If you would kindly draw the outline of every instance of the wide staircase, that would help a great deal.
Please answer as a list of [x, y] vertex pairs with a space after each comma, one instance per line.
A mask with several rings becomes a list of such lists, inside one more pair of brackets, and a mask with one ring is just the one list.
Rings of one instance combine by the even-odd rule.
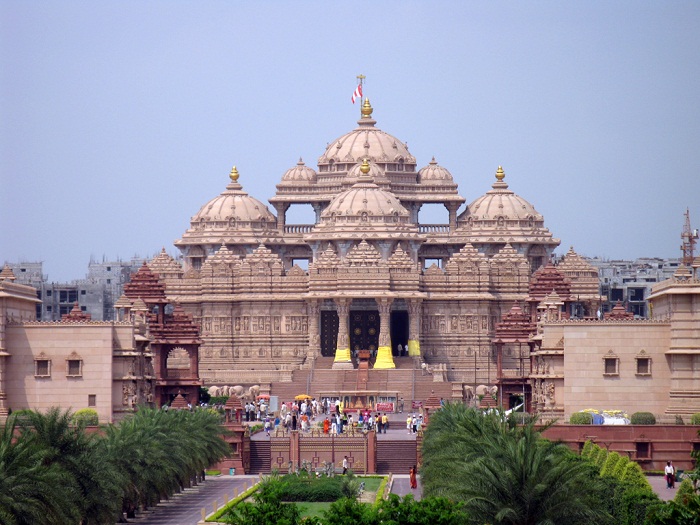
[[377, 440], [377, 462], [376, 466], [378, 474], [386, 474], [390, 473], [397, 474], [408, 474], [411, 468], [416, 465], [417, 459], [416, 442], [413, 440]]
[[405, 411], [410, 411], [410, 401], [424, 401], [432, 395], [450, 401], [455, 394], [461, 396], [461, 392], [453, 393], [452, 383], [446, 382], [433, 382], [433, 376], [416, 367], [413, 359], [408, 357], [394, 358], [396, 369], [373, 369], [371, 361], [369, 369], [332, 370], [333, 357], [322, 357], [317, 359], [313, 369], [302, 369], [293, 371], [293, 381], [288, 383], [273, 383], [270, 394], [278, 396], [279, 401], [290, 401], [300, 394], [307, 394], [318, 399], [321, 393], [337, 391], [345, 392], [360, 391], [396, 392], [405, 400]]
[[271, 460], [270, 441], [257, 441], [251, 440], [250, 445], [250, 469], [249, 474], [269, 474], [271, 471]]

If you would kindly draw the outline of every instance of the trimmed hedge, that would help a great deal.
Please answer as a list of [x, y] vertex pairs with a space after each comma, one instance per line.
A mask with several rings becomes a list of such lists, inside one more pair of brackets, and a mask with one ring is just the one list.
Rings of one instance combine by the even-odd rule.
[[613, 477], [617, 466], [622, 458], [617, 452], [613, 451], [608, 454], [606, 459], [600, 471], [600, 475], [604, 477], [606, 476]]
[[583, 448], [581, 452], [581, 455], [583, 458], [590, 459], [592, 454], [595, 449], [594, 447], [596, 446], [592, 441], [588, 440], [585, 443]]
[[585, 412], [578, 412], [571, 415], [569, 423], [573, 425], [592, 424], [593, 420], [593, 415], [589, 413]]
[[656, 419], [654, 415], [650, 412], [636, 412], [631, 415], [630, 420], [631, 424], [648, 425], [656, 425]]
[[97, 426], [99, 423], [99, 419], [98, 414], [96, 410], [91, 408], [84, 408], [76, 411], [72, 416], [72, 420], [74, 424], [81, 426]]
[[692, 425], [700, 425], [700, 413], [696, 413], [691, 416], [691, 420], [690, 421]]

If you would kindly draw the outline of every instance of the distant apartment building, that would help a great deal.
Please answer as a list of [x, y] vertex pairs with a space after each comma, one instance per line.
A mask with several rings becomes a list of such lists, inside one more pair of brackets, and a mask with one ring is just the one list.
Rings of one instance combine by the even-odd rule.
[[641, 258], [634, 260], [607, 260], [597, 257], [585, 259], [589, 264], [598, 269], [600, 284], [600, 293], [603, 298], [601, 309], [603, 315], [611, 310], [618, 302], [622, 304], [628, 312], [632, 313], [638, 318], [646, 318], [651, 317], [647, 300], [651, 293], [652, 286], [658, 283], [671, 278], [681, 263], [681, 259]]
[[128, 261], [89, 261], [87, 277], [66, 283], [50, 282], [43, 270], [43, 262], [33, 262], [7, 263], [16, 277], [16, 283], [35, 287], [41, 302], [36, 304], [36, 318], [41, 321], [60, 321], [63, 315], [70, 313], [77, 301], [82, 312], [89, 314], [94, 321], [115, 321], [114, 304], [123, 293], [123, 285], [129, 282], [131, 274], [137, 271], [145, 259], [135, 257]]

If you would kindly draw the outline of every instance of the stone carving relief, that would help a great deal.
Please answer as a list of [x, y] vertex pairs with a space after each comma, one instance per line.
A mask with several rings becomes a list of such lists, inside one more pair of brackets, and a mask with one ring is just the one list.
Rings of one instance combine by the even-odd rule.
[[308, 333], [308, 316], [285, 316], [285, 331], [288, 333]]
[[134, 382], [130, 381], [123, 382], [123, 406], [133, 407], [134, 401], [136, 394], [136, 386]]
[[[233, 330], [238, 333], [267, 334], [281, 332], [281, 316], [258, 315], [254, 316], [235, 316], [233, 323]], [[228, 323], [226, 326], [227, 332], [225, 333], [230, 333], [230, 326]]]

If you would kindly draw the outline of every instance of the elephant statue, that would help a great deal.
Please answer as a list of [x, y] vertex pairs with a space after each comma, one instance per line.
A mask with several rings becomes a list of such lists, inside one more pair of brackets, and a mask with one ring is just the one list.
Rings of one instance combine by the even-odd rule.
[[221, 394], [221, 388], [217, 386], [212, 386], [208, 388], [208, 392], [211, 397], [219, 397]]
[[468, 404], [472, 401], [475, 395], [474, 390], [471, 386], [464, 384], [463, 387], [463, 397], [464, 401]]
[[229, 396], [231, 396], [235, 395], [237, 398], [242, 399], [245, 395], [244, 391], [244, 387], [240, 385], [236, 385], [234, 386], [229, 388]]

